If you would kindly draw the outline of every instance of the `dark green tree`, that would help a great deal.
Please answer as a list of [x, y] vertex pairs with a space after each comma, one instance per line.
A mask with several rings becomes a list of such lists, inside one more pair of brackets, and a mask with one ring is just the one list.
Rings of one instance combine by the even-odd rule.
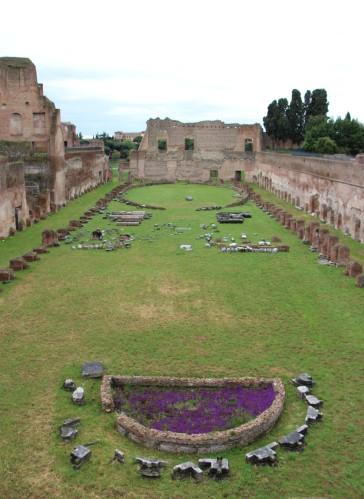
[[310, 117], [306, 126], [303, 148], [304, 150], [312, 152], [319, 152], [317, 149], [317, 140], [323, 137], [328, 137], [335, 141], [334, 121], [330, 119], [325, 116], [320, 115], [318, 116], [312, 116]]
[[335, 136], [335, 141], [340, 151], [347, 154], [355, 155], [360, 152], [364, 151], [364, 125], [360, 123], [356, 120], [351, 118], [350, 113], [347, 113], [345, 119], [338, 118], [335, 122], [334, 127]]
[[325, 89], [314, 89], [310, 95], [310, 100], [307, 104], [306, 113], [306, 117], [317, 116], [326, 116], [328, 111], [329, 104], [327, 98], [327, 93]]
[[133, 139], [133, 142], [137, 144], [139, 147], [139, 145], [141, 142], [143, 138], [141, 135], [139, 135]]
[[280, 98], [278, 101], [278, 132], [277, 130], [278, 139], [284, 141], [288, 139], [289, 137], [289, 123], [287, 115], [288, 107], [288, 100], [285, 98]]
[[267, 134], [274, 140], [278, 140], [278, 127], [277, 129], [278, 121], [278, 105], [276, 99], [268, 105], [267, 114], [263, 119], [263, 123]]
[[263, 121], [267, 134], [276, 142], [280, 140], [286, 140], [289, 136], [289, 125], [287, 115], [288, 105], [288, 101], [284, 98], [280, 98], [282, 99], [272, 101], [272, 103], [268, 106], [267, 115], [263, 119]]
[[321, 137], [316, 140], [315, 145], [315, 152], [323, 154], [334, 154], [338, 152], [338, 148], [336, 143], [334, 140], [327, 136], [323, 137]]
[[300, 91], [294, 88], [292, 91], [291, 101], [287, 110], [287, 115], [289, 131], [289, 137], [293, 143], [298, 144], [302, 142], [304, 135], [304, 106], [302, 100]]

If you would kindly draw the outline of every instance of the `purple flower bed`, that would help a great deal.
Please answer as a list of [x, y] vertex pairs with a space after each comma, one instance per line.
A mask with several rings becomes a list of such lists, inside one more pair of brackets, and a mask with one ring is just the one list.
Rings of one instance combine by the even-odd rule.
[[238, 426], [247, 422], [260, 414], [268, 408], [274, 400], [275, 394], [272, 384], [256, 388], [247, 388], [240, 386], [231, 386], [215, 388], [169, 388], [126, 385], [116, 388], [114, 394], [114, 401], [116, 409], [125, 413], [147, 427], [159, 430], [193, 434], [197, 434], [225, 430]]

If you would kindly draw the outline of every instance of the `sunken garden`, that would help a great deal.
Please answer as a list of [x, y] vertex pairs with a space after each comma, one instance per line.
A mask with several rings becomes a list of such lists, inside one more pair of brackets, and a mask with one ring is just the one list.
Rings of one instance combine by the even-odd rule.
[[121, 184], [114, 178], [21, 233], [0, 242], [0, 311], [2, 319], [2, 374], [6, 373], [3, 398], [9, 408], [1, 438], [3, 454], [8, 460], [6, 478], [19, 475], [18, 492], [23, 495], [28, 480], [38, 497], [50, 495], [72, 496], [185, 497], [309, 496], [360, 497], [355, 455], [360, 452], [360, 339], [363, 329], [363, 246], [255, 184], [240, 182], [145, 182], [130, 178]]

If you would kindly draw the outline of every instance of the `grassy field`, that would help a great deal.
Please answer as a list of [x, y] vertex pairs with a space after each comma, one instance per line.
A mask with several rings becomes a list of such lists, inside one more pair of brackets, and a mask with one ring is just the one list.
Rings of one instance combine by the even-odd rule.
[[[243, 230], [255, 241], [277, 235], [292, 249], [288, 254], [222, 254], [195, 238], [201, 234], [200, 223], [215, 223], [215, 212], [196, 212], [194, 208], [208, 204], [226, 204], [234, 200], [234, 192], [227, 187], [178, 184], [135, 188], [128, 193], [129, 199], [165, 206], [167, 211], [154, 211], [152, 219], [131, 230], [136, 239], [131, 249], [109, 252], [73, 250], [67, 244], [53, 249], [27, 270], [18, 274], [15, 282], [5, 286], [0, 296], [0, 401], [1, 421], [0, 444], [0, 498], [81, 497], [175, 498], [270, 497], [363, 497], [363, 357], [364, 291], [355, 287], [355, 280], [342, 276], [342, 269], [320, 266], [316, 257], [296, 237], [250, 203], [243, 207], [254, 214], [243, 226], [220, 226], [220, 235], [231, 235], [237, 239]], [[80, 367], [83, 361], [101, 359], [111, 374], [199, 376], [278, 376], [286, 383], [287, 398], [282, 418], [270, 433], [250, 446], [225, 452], [230, 461], [231, 475], [226, 481], [216, 482], [206, 478], [203, 483], [170, 480], [170, 470], [173, 465], [197, 457], [172, 455], [148, 450], [117, 434], [114, 414], [104, 414], [100, 408], [99, 380], [81, 380]], [[309, 372], [318, 380], [314, 393], [324, 400], [324, 421], [309, 430], [306, 449], [301, 453], [279, 452], [279, 466], [255, 468], [245, 463], [245, 452], [276, 439], [303, 423], [306, 409], [288, 380], [303, 370]], [[19, 255], [39, 244], [41, 231], [45, 228], [65, 226], [67, 221], [77, 217], [113, 186], [109, 184], [80, 198], [39, 224], [0, 244], [0, 265], [5, 266], [10, 257]], [[100, 440], [92, 449], [92, 460], [77, 472], [68, 463], [73, 444], [60, 442], [58, 427], [65, 417], [78, 416], [82, 419], [77, 443]], [[169, 466], [159, 481], [148, 481], [138, 476], [133, 460], [136, 455], [155, 456], [168, 460]], [[65, 377], [72, 377], [85, 387], [87, 403], [82, 407], [75, 407], [61, 385]], [[126, 465], [108, 464], [116, 447], [126, 453]], [[169, 223], [190, 229], [177, 235], [170, 229], [154, 230], [154, 224]], [[99, 216], [89, 224], [90, 228], [111, 226]], [[193, 252], [184, 252], [178, 248], [181, 243], [192, 243]], [[122, 209], [123, 204], [112, 202], [110, 208]], [[353, 242], [354, 251], [362, 252], [362, 246]], [[184, 201], [187, 194], [193, 195], [193, 202]]]

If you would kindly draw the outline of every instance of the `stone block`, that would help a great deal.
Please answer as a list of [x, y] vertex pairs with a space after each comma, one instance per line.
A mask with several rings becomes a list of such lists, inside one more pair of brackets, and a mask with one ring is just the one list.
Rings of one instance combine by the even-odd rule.
[[23, 259], [28, 262], [33, 262], [40, 259], [37, 253], [33, 251], [32, 251], [23, 255]]
[[364, 274], [359, 274], [356, 278], [356, 286], [360, 288], [364, 288]]
[[91, 451], [88, 447], [81, 445], [79, 445], [75, 447], [71, 453], [70, 458], [71, 463], [75, 469], [79, 469], [81, 465], [89, 460], [91, 456]]
[[305, 435], [297, 431], [294, 431], [278, 440], [279, 445], [289, 450], [302, 450], [304, 443], [304, 441]]
[[54, 230], [44, 230], [42, 233], [42, 246], [49, 247], [59, 246], [58, 236], [57, 232]]
[[342, 265], [347, 264], [350, 258], [350, 250], [347, 246], [341, 245], [339, 245], [337, 256], [337, 263], [340, 265]]
[[38, 254], [42, 254], [49, 253], [49, 249], [48, 251], [45, 247], [36, 247], [38, 248], [34, 248], [33, 251], [34, 252]]
[[303, 240], [308, 243], [311, 243], [311, 230], [310, 225], [305, 225], [304, 230], [304, 235]]
[[93, 361], [91, 362], [87, 362], [83, 364], [81, 373], [83, 377], [90, 378], [102, 378], [102, 377], [104, 373], [104, 367], [102, 363], [98, 361]]
[[312, 387], [315, 383], [315, 382], [311, 375], [307, 373], [300, 373], [296, 378], [292, 379], [292, 382], [297, 386], [305, 386]]
[[297, 220], [295, 218], [291, 218], [289, 224], [289, 228], [292, 232], [296, 232], [296, 230]]
[[279, 252], [289, 252], [290, 247], [288, 246], [290, 245], [280, 245], [278, 246], [277, 247]]
[[0, 281], [3, 282], [9, 282], [9, 281], [14, 279], [15, 277], [14, 270], [10, 268], [6, 269], [0, 269]]
[[28, 268], [28, 264], [21, 258], [15, 258], [9, 261], [9, 267], [15, 271], [23, 270]]
[[290, 215], [289, 215], [285, 217], [285, 221], [284, 226], [286, 229], [290, 229], [291, 223], [291, 222], [293, 219], [294, 218]]
[[220, 457], [213, 459], [206, 458], [204, 459], [199, 459], [198, 464], [203, 469], [207, 469], [209, 476], [216, 479], [220, 479], [228, 475], [230, 471], [228, 459]]
[[363, 270], [362, 266], [359, 262], [355, 261], [350, 261], [352, 262], [349, 262], [344, 273], [346, 275], [350, 277], [356, 277], [361, 274], [362, 274]]
[[329, 260], [335, 263], [337, 263], [338, 259], [338, 252], [340, 245], [338, 243], [330, 247], [330, 252], [328, 256]]
[[305, 232], [304, 231], [304, 227], [299, 227], [301, 228], [296, 229], [296, 233], [299, 239], [302, 240], [304, 239]]
[[188, 477], [191, 477], [198, 481], [202, 480], [203, 476], [203, 470], [193, 462], [188, 461], [177, 465], [173, 467], [172, 474], [172, 479], [180, 479]]
[[260, 465], [268, 464], [270, 465], [275, 464], [277, 460], [277, 456], [275, 450], [278, 446], [278, 442], [273, 442], [263, 447], [254, 450], [246, 454], [246, 461], [251, 464]]
[[70, 220], [69, 225], [69, 226], [78, 228], [81, 227], [82, 227], [82, 222], [79, 220]]

